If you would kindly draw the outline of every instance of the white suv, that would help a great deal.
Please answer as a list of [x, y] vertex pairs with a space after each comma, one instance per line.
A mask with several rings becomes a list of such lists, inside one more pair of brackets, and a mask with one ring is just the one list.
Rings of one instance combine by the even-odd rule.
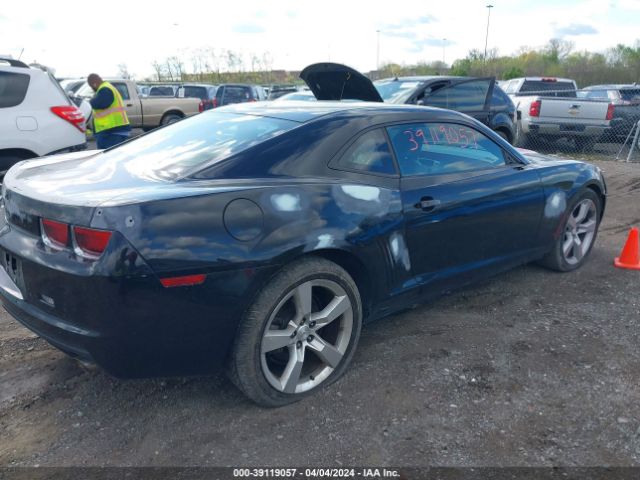
[[48, 73], [40, 69], [31, 68], [19, 60], [0, 58], [0, 178], [14, 164], [21, 160], [50, 154], [86, 149], [85, 117], [79, 109], [74, 105], [55, 79]]

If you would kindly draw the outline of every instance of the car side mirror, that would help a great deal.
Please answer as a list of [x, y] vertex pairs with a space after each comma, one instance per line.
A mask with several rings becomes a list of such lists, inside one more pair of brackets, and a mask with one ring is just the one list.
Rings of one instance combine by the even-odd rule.
[[424, 99], [420, 99], [416, 101], [416, 105], [425, 106], [426, 104]]

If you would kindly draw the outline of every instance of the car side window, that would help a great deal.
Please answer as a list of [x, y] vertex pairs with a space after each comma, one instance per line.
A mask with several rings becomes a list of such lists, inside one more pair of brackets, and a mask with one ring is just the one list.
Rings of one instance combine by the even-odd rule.
[[125, 83], [116, 82], [112, 84], [118, 91], [120, 94], [123, 100], [129, 100], [130, 98], [129, 92], [127, 87]]
[[441, 175], [489, 169], [503, 166], [507, 163], [504, 151], [490, 139], [478, 131], [463, 125], [446, 123], [424, 123], [392, 126], [387, 128], [402, 176], [433, 175]]
[[341, 169], [380, 174], [395, 175], [396, 171], [391, 152], [386, 137], [381, 129], [376, 129], [365, 133], [358, 138], [347, 150], [336, 163], [335, 167]]
[[0, 72], [0, 108], [7, 108], [17, 106], [23, 102], [27, 92], [30, 81], [30, 76], [26, 74], [7, 72]]
[[448, 87], [444, 87], [425, 97], [424, 105], [432, 106], [460, 111], [472, 111], [483, 110], [490, 85], [491, 80], [475, 80], [473, 81], [468, 81]]
[[494, 89], [492, 94], [492, 98], [490, 107], [493, 109], [500, 109], [508, 106], [509, 102], [509, 98], [499, 86], [494, 85]]

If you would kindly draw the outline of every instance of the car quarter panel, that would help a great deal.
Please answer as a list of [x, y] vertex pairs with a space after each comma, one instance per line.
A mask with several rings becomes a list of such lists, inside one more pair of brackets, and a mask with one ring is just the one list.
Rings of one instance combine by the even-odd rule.
[[373, 288], [372, 295], [377, 299], [384, 298], [409, 280], [411, 274], [409, 257], [405, 246], [401, 200], [396, 178], [387, 187], [351, 182], [328, 182], [282, 181], [205, 195], [148, 202], [129, 206], [103, 207], [101, 215], [93, 218], [92, 227], [120, 230], [159, 277], [204, 272], [211, 274], [234, 271], [250, 280], [240, 289], [234, 284], [219, 285], [224, 292], [222, 296], [236, 305], [247, 303], [265, 281], [260, 272], [271, 274], [283, 265], [302, 255], [337, 250], [347, 253], [365, 267]]
[[567, 207], [573, 200], [577, 194], [586, 188], [592, 188], [601, 196], [603, 213], [606, 203], [606, 186], [601, 170], [596, 166], [586, 163], [570, 160], [562, 160], [554, 157], [542, 155], [534, 152], [525, 151], [525, 157], [539, 173], [545, 194], [545, 202], [542, 220], [539, 232], [539, 242], [548, 250], [556, 239], [563, 233], [561, 227], [568, 212]]

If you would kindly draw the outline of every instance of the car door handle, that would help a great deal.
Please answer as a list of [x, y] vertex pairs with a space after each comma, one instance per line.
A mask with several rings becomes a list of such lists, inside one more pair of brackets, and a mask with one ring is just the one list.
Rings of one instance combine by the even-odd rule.
[[131, 103], [125, 105], [128, 107], [132, 107], [134, 105]]
[[415, 207], [420, 209], [424, 211], [431, 211], [433, 210], [441, 204], [440, 200], [434, 199], [431, 197], [424, 197], [422, 198], [421, 198], [420, 202], [415, 205]]

